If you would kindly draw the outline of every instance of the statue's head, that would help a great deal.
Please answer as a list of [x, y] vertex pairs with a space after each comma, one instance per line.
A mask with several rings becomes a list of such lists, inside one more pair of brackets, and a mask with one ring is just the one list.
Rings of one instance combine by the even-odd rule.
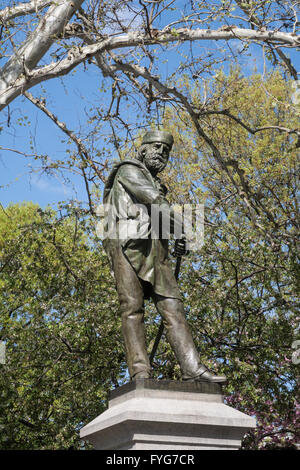
[[143, 138], [141, 147], [138, 153], [138, 159], [143, 162], [152, 174], [155, 175], [163, 170], [168, 162], [170, 150], [171, 150], [174, 140], [172, 135], [166, 132], [158, 130], [151, 130], [146, 133]]

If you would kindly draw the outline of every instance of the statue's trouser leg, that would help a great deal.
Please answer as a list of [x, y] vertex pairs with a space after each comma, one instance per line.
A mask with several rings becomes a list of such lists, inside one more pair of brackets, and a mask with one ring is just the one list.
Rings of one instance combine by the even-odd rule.
[[136, 297], [137, 290], [135, 288], [134, 293], [134, 297], [127, 295], [126, 297], [120, 296], [120, 305], [122, 317], [122, 330], [125, 346], [128, 369], [131, 377], [133, 377], [138, 373], [145, 372], [146, 374], [150, 374], [150, 365], [145, 343], [144, 320], [144, 313], [143, 298], [140, 303]]
[[120, 308], [122, 319], [122, 331], [124, 340], [127, 363], [131, 378], [137, 374], [142, 372], [146, 374], [150, 374], [150, 365], [145, 342], [144, 321], [144, 295], [143, 288], [134, 270], [123, 254], [120, 249], [114, 252], [113, 261], [113, 267], [115, 276], [116, 286], [119, 298]]
[[183, 302], [178, 299], [165, 297], [154, 294], [153, 299], [156, 305], [158, 311], [162, 317], [166, 332], [167, 338], [176, 356], [181, 368], [183, 379], [196, 376], [204, 370], [204, 367], [200, 362], [199, 356], [197, 351], [187, 322], [185, 316]]

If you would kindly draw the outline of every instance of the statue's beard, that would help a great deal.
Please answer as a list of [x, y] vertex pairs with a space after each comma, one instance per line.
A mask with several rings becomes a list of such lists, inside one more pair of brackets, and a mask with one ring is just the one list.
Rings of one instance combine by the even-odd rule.
[[166, 163], [161, 156], [154, 151], [154, 152], [147, 152], [147, 153], [144, 158], [144, 163], [145, 165], [151, 173], [155, 173], [156, 174], [164, 170]]

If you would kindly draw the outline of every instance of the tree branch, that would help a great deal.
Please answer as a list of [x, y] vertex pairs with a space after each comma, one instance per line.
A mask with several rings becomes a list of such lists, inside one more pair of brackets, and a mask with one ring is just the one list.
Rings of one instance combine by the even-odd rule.
[[[20, 94], [26, 82], [30, 81], [30, 72], [38, 63], [48, 50], [53, 42], [62, 32], [66, 24], [72, 16], [75, 11], [81, 4], [84, 0], [57, 0], [48, 10], [46, 14], [41, 18], [36, 28], [29, 37], [12, 57], [7, 62], [0, 71], [0, 110], [11, 101], [14, 97]], [[21, 87], [18, 87], [18, 80], [21, 84]], [[14, 92], [18, 90], [17, 95]]]
[[[99, 53], [121, 48], [134, 47], [143, 45], [166, 44], [172, 42], [223, 40], [237, 39], [249, 41], [271, 42], [274, 44], [280, 44], [287, 47], [298, 47], [300, 44], [300, 37], [293, 33], [286, 33], [274, 30], [270, 31], [257, 31], [249, 29], [245, 29], [230, 27], [225, 30], [221, 28], [217, 30], [201, 29], [192, 29], [182, 28], [170, 31], [167, 30], [157, 31], [154, 38], [146, 34], [136, 33], [130, 33], [114, 37], [107, 38], [94, 44], [83, 47], [74, 47], [70, 49], [67, 58], [32, 71], [33, 65], [33, 60], [29, 60], [27, 56], [19, 68], [19, 74], [24, 71], [24, 64], [28, 67], [27, 76], [23, 76], [18, 79], [11, 80], [7, 63], [0, 74], [3, 83], [0, 82], [0, 110], [3, 108], [16, 97], [26, 90], [37, 84], [52, 78], [64, 75], [68, 73], [83, 61]], [[38, 38], [33, 41], [41, 40], [38, 34]], [[76, 0], [78, 4], [83, 0]], [[47, 49], [51, 46], [47, 43]], [[53, 31], [51, 37], [53, 41]]]
[[[248, 15], [249, 21], [253, 27], [255, 26], [259, 28], [263, 28], [263, 24], [259, 18], [254, 14], [255, 10], [254, 5], [248, 4], [244, 1], [238, 0], [234, 0], [237, 4], [246, 15]], [[277, 47], [275, 50], [282, 62], [293, 78], [294, 80], [298, 80], [298, 75], [297, 71], [293, 66], [291, 60], [285, 55], [281, 49]], [[270, 47], [272, 45], [268, 44]]]
[[82, 166], [80, 166], [81, 171], [83, 175], [85, 183], [91, 212], [94, 213], [91, 197], [86, 176], [85, 169], [88, 165], [92, 168], [98, 177], [99, 177], [104, 183], [105, 179], [102, 172], [94, 162], [90, 159], [88, 150], [87, 149], [82, 142], [81, 139], [76, 136], [74, 132], [67, 128], [66, 124], [58, 119], [46, 106], [44, 102], [36, 98], [29, 92], [24, 92], [25, 97], [48, 116], [76, 145], [78, 150], [79, 155], [82, 161]]
[[34, 0], [24, 3], [19, 3], [18, 5], [7, 7], [0, 11], [0, 22], [3, 23], [10, 20], [20, 16], [24, 16], [39, 11], [53, 3], [53, 0]]
[[[298, 129], [292, 129], [281, 126], [271, 125], [253, 129], [246, 124], [240, 119], [235, 116], [225, 109], [226, 110], [222, 110], [218, 111], [216, 110], [208, 111], [198, 111], [200, 115], [219, 114], [227, 116], [232, 119], [240, 125], [246, 130], [253, 135], [254, 135], [259, 132], [266, 130], [277, 130], [281, 132], [285, 132], [289, 134], [296, 134], [300, 139], [300, 130]], [[194, 111], [197, 112], [197, 110]]]

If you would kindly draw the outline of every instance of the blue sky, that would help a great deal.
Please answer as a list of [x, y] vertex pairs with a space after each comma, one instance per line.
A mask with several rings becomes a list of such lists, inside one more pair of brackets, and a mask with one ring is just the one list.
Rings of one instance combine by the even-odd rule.
[[[33, 172], [38, 162], [30, 158], [8, 150], [0, 150], [0, 201], [4, 207], [10, 202], [32, 201], [39, 204], [43, 207], [73, 198], [86, 201], [86, 195], [81, 176], [71, 175], [71, 184], [67, 184], [60, 178], [50, 178], [43, 174], [39, 175]], [[4, 127], [0, 137], [0, 146], [9, 149], [14, 149], [29, 154], [33, 154], [32, 145], [38, 154], [47, 154], [54, 159], [64, 158], [66, 150], [66, 144], [60, 141], [67, 139], [54, 123], [25, 98], [19, 97], [10, 105], [9, 114], [7, 109], [1, 113], [0, 125]], [[76, 72], [67, 77], [51, 80], [42, 85], [47, 91], [47, 105], [51, 111], [67, 124], [69, 128], [77, 132], [86, 128], [85, 124], [87, 119], [85, 112], [95, 103], [107, 105], [110, 99], [110, 94], [105, 94], [100, 91], [102, 79], [100, 71], [95, 66], [91, 66], [85, 71], [81, 65]], [[250, 49], [251, 56], [245, 57], [242, 64], [243, 71], [247, 75], [251, 73], [255, 65], [260, 73], [263, 69], [263, 61], [261, 48], [253, 45]], [[180, 57], [175, 46], [168, 54], [166, 63], [161, 62], [159, 72], [163, 76], [176, 68], [180, 61]], [[208, 42], [201, 44], [193, 44], [194, 54], [208, 52], [216, 47], [220, 48], [225, 45], [220, 42]], [[41, 86], [29, 90], [37, 98], [41, 91]], [[233, 49], [240, 47], [240, 43], [236, 41], [231, 41], [229, 46]], [[297, 53], [291, 49], [285, 51], [295, 59]], [[172, 12], [165, 19], [166, 23], [171, 21]], [[182, 52], [187, 52], [189, 45], [182, 47]], [[104, 146], [103, 142], [99, 139], [98, 146]], [[10, 114], [10, 126], [6, 125]], [[127, 110], [123, 110], [125, 119]], [[28, 162], [33, 166], [28, 168]], [[24, 123], [30, 121], [30, 125]], [[18, 120], [23, 117], [23, 121]]]
[[[32, 159], [11, 151], [0, 150], [0, 172], [1, 202], [5, 207], [10, 201], [19, 202], [26, 200], [30, 200], [39, 204], [44, 208], [48, 203], [53, 204], [74, 197], [87, 199], [80, 178], [73, 175], [72, 179], [74, 188], [60, 179], [34, 173], [38, 166], [38, 161], [34, 162]], [[29, 142], [31, 142], [38, 154], [49, 154], [53, 159], [65, 157], [66, 145], [60, 141], [66, 140], [65, 134], [45, 115], [24, 97], [19, 97], [10, 106], [12, 115], [10, 127], [6, 127], [1, 137], [0, 145], [5, 148], [18, 150], [30, 155], [34, 153]], [[92, 74], [89, 78], [86, 73], [80, 73], [76, 77], [66, 77], [64, 85], [60, 79], [51, 80], [45, 85], [49, 98], [47, 105], [52, 112], [65, 121], [70, 128], [76, 130], [84, 125], [82, 102], [79, 95], [83, 87], [96, 88], [96, 84], [91, 85], [91, 80], [97, 82], [97, 74]], [[39, 86], [29, 91], [35, 96], [39, 96]], [[23, 120], [21, 126], [18, 120], [23, 116], [28, 116], [27, 120]], [[4, 111], [5, 116], [7, 121], [7, 111]], [[30, 120], [30, 125], [26, 124]]]

